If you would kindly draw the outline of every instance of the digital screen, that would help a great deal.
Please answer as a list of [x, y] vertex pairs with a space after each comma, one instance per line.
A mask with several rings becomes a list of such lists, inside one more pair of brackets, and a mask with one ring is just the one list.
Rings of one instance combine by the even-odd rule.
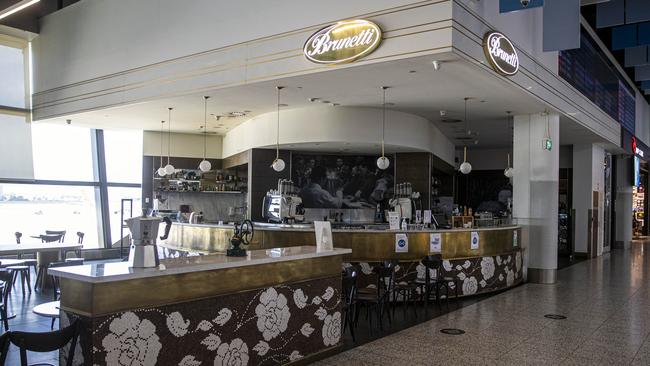
[[559, 52], [558, 71], [559, 75], [611, 117], [620, 123], [624, 129], [634, 134], [635, 130], [635, 94], [618, 71], [587, 32], [582, 27], [580, 48]]

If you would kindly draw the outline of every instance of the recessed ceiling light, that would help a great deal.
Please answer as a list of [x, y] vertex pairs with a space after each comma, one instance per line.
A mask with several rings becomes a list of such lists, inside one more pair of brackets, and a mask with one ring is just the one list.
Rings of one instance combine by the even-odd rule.
[[232, 111], [234, 112], [230, 112], [227, 114], [231, 117], [241, 117], [246, 115], [246, 112], [242, 111]]
[[313, 98], [308, 98], [308, 101], [311, 102], [317, 102], [321, 99], [320, 98], [312, 97]]
[[414, 70], [411, 70], [407, 72], [411, 73], [415, 73], [418, 71]]
[[288, 104], [284, 104], [282, 103], [278, 105], [281, 107], [285, 107], [290, 106]]
[[337, 103], [331, 103], [329, 104], [333, 107], [339, 106], [341, 104]]
[[328, 104], [332, 102], [325, 100], [320, 100], [321, 103]]

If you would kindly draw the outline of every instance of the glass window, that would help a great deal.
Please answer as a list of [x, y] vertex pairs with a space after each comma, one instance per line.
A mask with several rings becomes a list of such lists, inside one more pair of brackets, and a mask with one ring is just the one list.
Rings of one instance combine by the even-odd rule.
[[92, 134], [94, 130], [87, 128], [73, 126], [41, 123], [33, 123], [32, 128], [32, 145], [34, 165], [34, 175], [36, 179], [45, 180], [86, 181], [94, 181]]
[[14, 232], [19, 232], [23, 233], [21, 243], [40, 243], [39, 239], [30, 237], [44, 234], [46, 230], [66, 231], [65, 243], [77, 243], [77, 232], [84, 232], [83, 244], [85, 248], [96, 248], [101, 246], [97, 216], [98, 189], [92, 187], [64, 186], [21, 184], [0, 184], [0, 215], [2, 243], [11, 243], [15, 242]]
[[[119, 247], [121, 236], [120, 227], [122, 223], [120, 222], [122, 209], [121, 202], [122, 199], [133, 199], [133, 213], [130, 212], [131, 206], [128, 202], [124, 202], [124, 218], [128, 218], [134, 216], [138, 216], [142, 215], [141, 188], [108, 187], [108, 194], [110, 215], [111, 235], [112, 242]], [[124, 237], [130, 234], [128, 228], [123, 228], [122, 233]], [[129, 247], [129, 242], [125, 240], [124, 245]]]
[[20, 108], [24, 108], [26, 99], [25, 84], [25, 74], [24, 55], [22, 49], [0, 45], [0, 105]]
[[108, 182], [129, 183], [142, 183], [143, 139], [142, 131], [136, 130], [123, 130], [119, 131], [111, 130], [104, 130], [104, 140], [107, 178]]

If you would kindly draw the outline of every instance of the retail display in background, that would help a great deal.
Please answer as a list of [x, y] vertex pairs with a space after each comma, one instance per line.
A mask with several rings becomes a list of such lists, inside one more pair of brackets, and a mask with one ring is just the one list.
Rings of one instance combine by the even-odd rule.
[[581, 28], [580, 48], [559, 52], [558, 63], [558, 74], [610, 116], [619, 122], [624, 129], [634, 134], [635, 130], [636, 102], [634, 91], [627, 84], [623, 77], [610, 62], [584, 28]]

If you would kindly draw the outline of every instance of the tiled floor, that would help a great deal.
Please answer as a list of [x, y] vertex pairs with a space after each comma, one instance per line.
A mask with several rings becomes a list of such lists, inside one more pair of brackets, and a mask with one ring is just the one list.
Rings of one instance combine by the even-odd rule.
[[[634, 244], [631, 251], [618, 250], [594, 260], [581, 262], [559, 271], [559, 282], [553, 285], [526, 284], [394, 334], [357, 347], [316, 363], [320, 366], [342, 365], [545, 365], [650, 365], [650, 242]], [[467, 331], [462, 336], [445, 335], [438, 331], [443, 328], [459, 328]], [[559, 314], [567, 316], [566, 320], [545, 319], [544, 314]]]

